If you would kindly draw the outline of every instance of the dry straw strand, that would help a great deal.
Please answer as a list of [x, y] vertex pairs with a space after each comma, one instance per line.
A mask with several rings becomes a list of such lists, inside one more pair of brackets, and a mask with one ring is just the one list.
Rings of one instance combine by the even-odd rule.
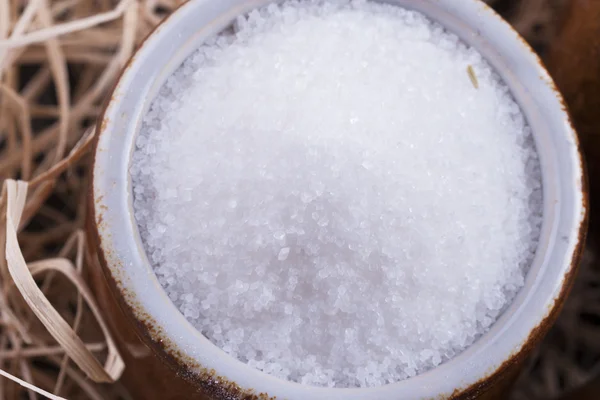
[[24, 381], [19, 378], [4, 371], [0, 368], [0, 375], [1, 375], [36, 393], [43, 395], [49, 399], [54, 400], [66, 400], [66, 399], [54, 395]]
[[51, 27], [47, 27], [26, 35], [16, 38], [6, 39], [0, 41], [0, 49], [7, 49], [25, 46], [35, 43], [44, 42], [62, 35], [86, 29], [111, 21], [120, 17], [132, 0], [122, 0], [114, 10], [104, 13], [95, 15], [90, 17]]
[[[124, 368], [124, 363], [118, 351], [94, 301], [90, 291], [81, 277], [76, 273], [67, 260], [63, 259], [50, 259], [27, 265], [20, 250], [17, 238], [17, 229], [24, 209], [28, 185], [22, 181], [7, 180], [5, 184], [7, 188], [6, 257], [9, 271], [14, 283], [30, 308], [74, 362], [92, 379], [97, 382], [113, 382], [119, 378]], [[109, 349], [108, 357], [104, 368], [97, 360], [69, 325], [50, 303], [35, 281], [33, 275], [49, 269], [60, 271], [75, 284], [88, 303], [97, 319], [106, 338]]]

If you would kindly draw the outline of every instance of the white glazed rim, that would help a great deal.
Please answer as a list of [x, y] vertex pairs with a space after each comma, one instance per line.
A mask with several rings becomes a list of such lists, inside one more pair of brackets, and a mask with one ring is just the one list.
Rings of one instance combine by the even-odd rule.
[[533, 131], [542, 167], [544, 190], [544, 221], [539, 248], [524, 287], [509, 308], [483, 337], [457, 357], [426, 373], [397, 383], [371, 388], [319, 388], [281, 380], [254, 369], [226, 354], [192, 327], [168, 298], [152, 271], [140, 241], [132, 211], [131, 184], [128, 171], [135, 135], [147, 106], [166, 78], [205, 37], [222, 30], [234, 17], [271, 0], [192, 0], [180, 7], [150, 35], [132, 59], [117, 83], [98, 128], [98, 142], [95, 155], [92, 199], [100, 252], [122, 298], [137, 319], [153, 325], [152, 340], [165, 346], [168, 355], [186, 365], [189, 373], [202, 373], [208, 370], [247, 391], [286, 399], [385, 399], [401, 397], [405, 399], [444, 398], [484, 381], [520, 352], [537, 328], [545, 324], [563, 295], [578, 260], [587, 214], [584, 173], [577, 140], [561, 97], [539, 59], [513, 29], [480, 0], [386, 0], [386, 2], [416, 9], [437, 20], [481, 52], [504, 78], [527, 117]]

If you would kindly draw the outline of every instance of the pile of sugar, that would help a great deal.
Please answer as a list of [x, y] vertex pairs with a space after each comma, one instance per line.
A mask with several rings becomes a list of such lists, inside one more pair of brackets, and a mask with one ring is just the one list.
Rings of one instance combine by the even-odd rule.
[[[170, 298], [193, 325], [226, 352], [256, 368], [278, 377], [311, 385], [345, 387], [382, 385], [419, 374], [459, 354], [489, 328], [521, 287], [535, 251], [541, 224], [541, 176], [531, 133], [508, 89], [479, 53], [419, 13], [391, 6], [359, 1], [308, 0], [272, 5], [239, 18], [231, 32], [215, 37], [196, 51], [167, 81], [145, 117], [131, 165], [135, 215], [150, 262]], [[469, 65], [477, 77], [478, 89], [468, 77]]]

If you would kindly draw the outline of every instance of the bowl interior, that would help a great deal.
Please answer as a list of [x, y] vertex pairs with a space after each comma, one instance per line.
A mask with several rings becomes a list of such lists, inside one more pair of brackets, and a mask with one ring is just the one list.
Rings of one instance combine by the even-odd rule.
[[236, 16], [271, 2], [267, 0], [195, 0], [185, 4], [156, 29], [133, 58], [118, 82], [99, 128], [99, 138], [94, 167], [93, 190], [96, 223], [102, 251], [108, 268], [126, 302], [140, 320], [151, 320], [153, 325], [162, 328], [152, 333], [152, 340], [162, 342], [167, 352], [191, 370], [214, 369], [215, 373], [245, 389], [289, 399], [375, 399], [401, 396], [408, 399], [443, 397], [472, 385], [492, 375], [505, 361], [519, 353], [537, 327], [544, 324], [561, 296], [577, 259], [586, 214], [583, 171], [576, 137], [553, 83], [537, 57], [516, 33], [480, 0], [389, 0], [385, 2], [420, 11], [443, 25], [481, 53], [503, 78], [521, 107], [532, 129], [542, 169], [544, 222], [537, 252], [523, 288], [513, 302], [489, 331], [464, 352], [433, 370], [404, 381], [380, 387], [364, 389], [326, 389], [286, 382], [253, 369], [225, 354], [191, 326], [168, 298], [156, 278], [145, 253], [133, 215], [131, 180], [128, 172], [135, 137], [141, 126], [141, 120], [161, 86], [182, 61], [209, 36], [226, 28]]

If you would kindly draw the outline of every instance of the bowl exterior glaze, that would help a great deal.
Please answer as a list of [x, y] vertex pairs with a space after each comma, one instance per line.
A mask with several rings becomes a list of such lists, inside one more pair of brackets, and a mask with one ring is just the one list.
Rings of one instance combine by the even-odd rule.
[[120, 343], [127, 366], [123, 380], [136, 398], [177, 399], [181, 398], [326, 400], [441, 399], [499, 399], [515, 378], [524, 359], [552, 325], [571, 287], [585, 240], [588, 209], [586, 176], [578, 141], [562, 99], [538, 57], [516, 32], [486, 5], [478, 0], [389, 0], [385, 2], [418, 10], [440, 23], [478, 49], [495, 68], [511, 89], [532, 128], [542, 167], [544, 191], [544, 220], [539, 247], [524, 287], [508, 309], [482, 338], [454, 359], [414, 378], [381, 387], [362, 389], [333, 389], [312, 387], [284, 381], [255, 370], [225, 354], [192, 327], [178, 311], [161, 288], [144, 253], [132, 212], [131, 185], [128, 168], [141, 118], [163, 82], [204, 39], [228, 26], [236, 16], [271, 2], [267, 0], [192, 0], [184, 4], [155, 29], [128, 63], [114, 89], [97, 126], [88, 227], [91, 246], [99, 265], [92, 272], [93, 285]]

